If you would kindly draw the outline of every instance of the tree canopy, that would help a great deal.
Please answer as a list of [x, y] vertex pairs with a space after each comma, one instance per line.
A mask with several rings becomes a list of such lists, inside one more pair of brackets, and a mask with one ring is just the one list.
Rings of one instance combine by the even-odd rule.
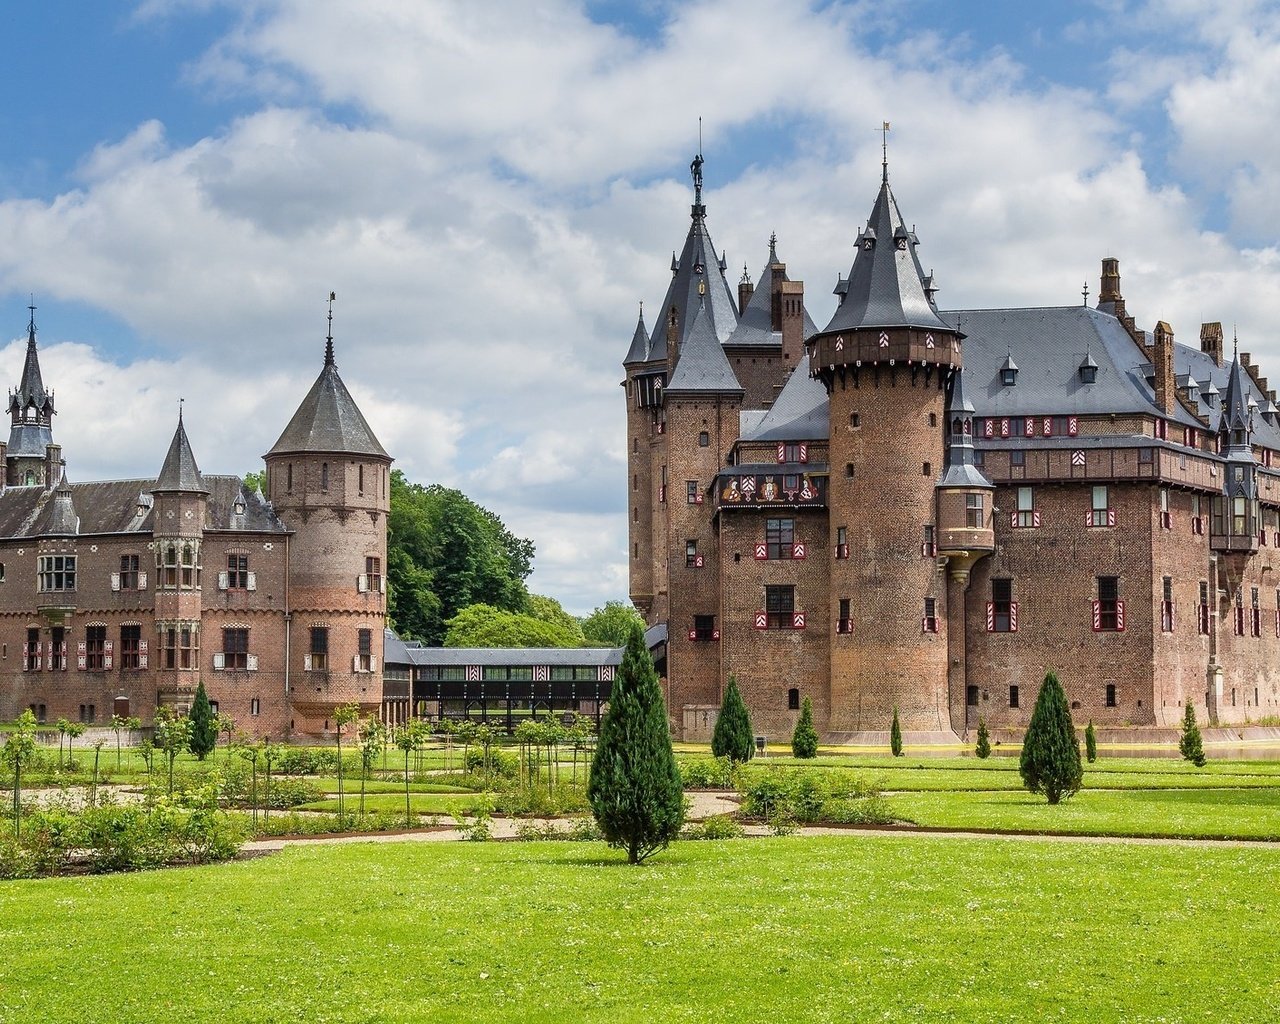
[[522, 613], [508, 611], [485, 604], [474, 604], [462, 610], [445, 624], [444, 647], [578, 647], [582, 645], [582, 635], [580, 630], [571, 631], [565, 626]]
[[615, 648], [625, 646], [633, 626], [639, 626], [643, 632], [645, 625], [644, 620], [632, 606], [621, 601], [609, 601], [603, 607], [597, 608], [582, 621], [581, 629], [589, 645]]

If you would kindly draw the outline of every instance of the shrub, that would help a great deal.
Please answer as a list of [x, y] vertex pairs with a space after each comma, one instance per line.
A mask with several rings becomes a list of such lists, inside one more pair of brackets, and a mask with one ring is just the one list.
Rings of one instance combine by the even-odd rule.
[[693, 822], [686, 825], [680, 834], [680, 838], [686, 840], [721, 840], [742, 838], [745, 834], [741, 825], [731, 815], [716, 815], [699, 822]]
[[1056, 805], [1064, 795], [1068, 797], [1079, 791], [1082, 779], [1082, 770], [1074, 727], [1064, 691], [1054, 672], [1049, 671], [1040, 690], [1023, 743], [1020, 760], [1020, 773], [1027, 789], [1034, 793], [1044, 793], [1050, 805]]
[[732, 787], [733, 773], [733, 764], [727, 755], [714, 758], [682, 759], [677, 762], [684, 789], [703, 789], [707, 788], [726, 789]]
[[1194, 705], [1189, 699], [1185, 705], [1185, 710], [1179, 749], [1184, 759], [1190, 761], [1197, 767], [1203, 767], [1207, 761], [1204, 754], [1201, 734], [1196, 721]]
[[1085, 733], [1086, 758], [1089, 763], [1095, 763], [1097, 756], [1097, 745], [1095, 728], [1091, 720], [1087, 724]]
[[890, 733], [890, 740], [891, 754], [896, 757], [903, 756], [903, 742], [898, 709], [895, 704], [893, 711], [893, 715]]
[[748, 710], [743, 701], [734, 676], [730, 675], [713, 734], [711, 746], [713, 755], [717, 757], [723, 756], [740, 763], [750, 760], [754, 755], [754, 737]]
[[819, 738], [813, 724], [811, 699], [806, 696], [803, 700], [801, 710], [801, 716], [795, 728], [791, 742], [793, 755], [800, 759], [810, 759], [817, 756]]
[[201, 761], [215, 749], [218, 733], [218, 724], [202, 680], [198, 684], [190, 715], [191, 726], [188, 744], [189, 750]]
[[337, 756], [334, 750], [317, 747], [291, 747], [283, 750], [275, 764], [275, 770], [283, 775], [326, 775], [335, 773], [337, 768]]
[[895, 820], [887, 800], [878, 795], [859, 798], [835, 798], [827, 801], [823, 808], [823, 819], [832, 823], [864, 825], [877, 824], [889, 824]]
[[991, 748], [988, 730], [984, 718], [979, 717], [978, 728], [977, 741], [975, 749], [976, 756], [981, 759], [985, 759], [989, 757], [991, 753]]

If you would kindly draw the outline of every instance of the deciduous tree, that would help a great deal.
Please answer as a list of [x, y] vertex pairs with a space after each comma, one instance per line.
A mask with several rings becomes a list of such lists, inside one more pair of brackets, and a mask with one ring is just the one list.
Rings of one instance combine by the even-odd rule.
[[27, 708], [18, 718], [13, 729], [8, 735], [3, 750], [4, 763], [11, 765], [14, 773], [13, 796], [13, 816], [15, 837], [20, 836], [21, 820], [21, 803], [22, 769], [35, 755], [36, 746], [35, 737], [37, 724], [35, 715]]
[[638, 625], [643, 631], [645, 623], [638, 611], [628, 603], [617, 601], [609, 601], [604, 606], [597, 608], [582, 621], [582, 631], [588, 644], [595, 646], [618, 648], [625, 645], [633, 627]]
[[446, 623], [447, 630], [444, 637], [444, 647], [530, 647], [569, 648], [582, 646], [584, 641], [580, 630], [570, 630], [559, 624], [519, 612], [508, 611], [485, 604], [476, 604], [463, 609]]
[[1043, 793], [1051, 805], [1057, 805], [1063, 797], [1069, 797], [1079, 790], [1082, 779], [1082, 769], [1075, 731], [1066, 696], [1055, 673], [1049, 670], [1040, 690], [1023, 742], [1020, 760], [1020, 772], [1027, 789], [1034, 793]]
[[637, 864], [668, 845], [681, 829], [685, 811], [681, 780], [673, 752], [664, 702], [653, 663], [645, 646], [641, 629], [634, 627], [628, 639], [591, 766], [588, 795], [596, 821], [609, 845], [625, 849], [630, 864]]

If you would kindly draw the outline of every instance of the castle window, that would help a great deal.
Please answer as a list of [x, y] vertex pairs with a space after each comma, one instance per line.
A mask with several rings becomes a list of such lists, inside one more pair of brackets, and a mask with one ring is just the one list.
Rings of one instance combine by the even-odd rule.
[[1013, 600], [1012, 578], [992, 578], [991, 583], [991, 592], [992, 596], [987, 609], [987, 632], [1017, 632], [1017, 605]]
[[[249, 629], [241, 627], [229, 627], [223, 629], [223, 649], [221, 653], [221, 667], [228, 670], [247, 670], [249, 666]], [[216, 655], [214, 668], [219, 667]]]
[[1247, 527], [1247, 499], [1242, 496], [1232, 498], [1232, 534], [1236, 536], [1244, 536], [1250, 532]]
[[62, 671], [66, 670], [66, 631], [64, 627], [53, 627], [50, 632], [51, 640], [50, 639], [48, 666], [50, 670]]
[[91, 724], [96, 721], [96, 706], [93, 704], [81, 704], [79, 707], [79, 719], [81, 723]]
[[836, 629], [837, 633], [852, 633], [851, 608], [851, 602], [849, 598], [840, 598], [838, 604], [838, 617], [836, 625]]
[[701, 504], [698, 481], [694, 480], [686, 481], [686, 496], [687, 504]]
[[35, 484], [36, 480], [34, 472], [31, 470], [27, 470], [25, 474], [25, 485], [31, 486]]
[[972, 529], [981, 529], [985, 527], [984, 500], [982, 494], [966, 494], [966, 527]]
[[326, 671], [329, 666], [329, 628], [322, 626], [312, 626], [310, 630], [309, 655], [303, 668], [310, 671]]
[[327, 492], [329, 487], [329, 468], [327, 462], [324, 462], [321, 467], [321, 490]]
[[937, 426], [937, 415], [933, 412], [928, 413], [928, 425], [932, 428]]
[[38, 588], [40, 592], [54, 592], [71, 591], [76, 589], [76, 555], [45, 555], [38, 558]]
[[1025, 462], [1025, 452], [1019, 448], [1010, 452], [1010, 462], [1011, 466], [1024, 466]]
[[937, 553], [936, 542], [936, 532], [934, 524], [924, 524], [923, 529], [922, 557], [935, 557]]
[[1034, 507], [1034, 491], [1031, 486], [1017, 487], [1016, 497], [1017, 507], [1013, 517], [1013, 526], [1021, 528], [1032, 528], [1040, 526], [1040, 518]]
[[1251, 621], [1251, 635], [1256, 638], [1260, 636], [1261, 631], [1260, 602], [1259, 587], [1251, 587], [1251, 605], [1250, 609]]
[[383, 581], [381, 570], [381, 560], [379, 556], [366, 556], [365, 583], [369, 593], [379, 593], [384, 592]]
[[199, 574], [195, 556], [195, 550], [191, 544], [185, 544], [182, 549], [181, 556], [181, 586], [185, 589], [192, 589], [199, 585]]
[[979, 704], [979, 686], [971, 684], [966, 686], [966, 705], [969, 707], [977, 707]]
[[685, 546], [686, 554], [686, 567], [699, 567], [700, 563], [697, 552], [697, 543], [696, 539], [688, 539]]
[[709, 447], [709, 432], [704, 430], [699, 433], [698, 438], [698, 442], [699, 446], [704, 448]]
[[923, 476], [928, 477], [932, 475], [931, 463], [926, 461], [922, 465], [922, 472]]
[[23, 667], [24, 671], [39, 671], [41, 667], [40, 653], [41, 649], [40, 630], [36, 628], [27, 628], [27, 638], [24, 650]]
[[787, 699], [787, 704], [788, 710], [799, 710], [801, 702], [799, 689], [793, 687], [788, 690]]
[[141, 668], [141, 626], [137, 624], [128, 624], [120, 626], [120, 668], [126, 670], [137, 670]]
[[845, 472], [846, 478], [852, 479], [855, 474], [855, 468], [853, 463], [847, 463], [845, 468]]
[[1140, 465], [1151, 465], [1154, 461], [1154, 450], [1150, 448], [1142, 448], [1138, 450], [1138, 460]]
[[836, 546], [835, 557], [838, 559], [847, 559], [849, 556], [849, 551], [847, 539], [847, 529], [844, 525], [836, 528]]
[[358, 493], [363, 496], [364, 493], [364, 468], [363, 464], [358, 464]]
[[120, 556], [119, 589], [124, 590], [137, 590], [139, 585], [139, 556], [134, 554]]
[[1019, 708], [1020, 697], [1019, 690], [1019, 686], [1015, 685], [1009, 685], [1009, 706], [1011, 709], [1015, 709]]
[[716, 638], [715, 615], [694, 615], [693, 639], [699, 641], [710, 641]]
[[1109, 508], [1108, 499], [1108, 489], [1106, 485], [1096, 485], [1092, 487], [1091, 509], [1088, 521], [1089, 527], [1099, 527], [1114, 526], [1115, 522], [1114, 512]]
[[88, 625], [85, 630], [85, 654], [84, 669], [90, 671], [103, 671], [111, 667], [107, 659], [109, 643], [106, 638], [106, 625]]
[[250, 715], [256, 717], [260, 715], [260, 698], [251, 698], [250, 703]]
[[372, 641], [372, 629], [363, 628], [358, 630], [358, 644], [355, 667], [355, 671], [362, 672], [373, 672]]
[[795, 600], [795, 587], [790, 585], [770, 585], [765, 587], [767, 625], [767, 629], [792, 629], [794, 624]]
[[292, 463], [287, 463], [286, 486], [286, 490], [291, 493], [293, 489], [293, 467]]
[[638, 474], [633, 474], [633, 491], [638, 491]]
[[1163, 588], [1161, 608], [1161, 628], [1163, 632], [1174, 632], [1175, 620], [1172, 577], [1166, 576], [1163, 579]]
[[1164, 529], [1172, 529], [1172, 517], [1170, 503], [1170, 492], [1168, 487], [1162, 487], [1160, 490], [1160, 513], [1161, 527]]
[[1093, 603], [1093, 627], [1095, 631], [1124, 631], [1124, 602], [1118, 598], [1118, 576], [1098, 576], [1097, 581], [1097, 598]]
[[1105, 690], [1105, 706], [1112, 708], [1117, 707], [1117, 689], [1115, 683], [1107, 683]]
[[794, 520], [790, 518], [780, 518], [766, 520], [766, 535], [767, 555], [768, 559], [789, 559], [793, 556], [794, 534]]
[[849, 417], [849, 423], [850, 427], [856, 429], [860, 428], [860, 415], [856, 412], [852, 412]]
[[0, 561], [0, 583], [4, 582], [4, 563]]
[[931, 633], [938, 633], [938, 624], [936, 604], [936, 598], [927, 596], [924, 600], [924, 611], [922, 621], [922, 632]]
[[248, 554], [228, 554], [227, 559], [227, 570], [224, 590], [248, 590], [250, 573], [248, 569], [249, 561]]

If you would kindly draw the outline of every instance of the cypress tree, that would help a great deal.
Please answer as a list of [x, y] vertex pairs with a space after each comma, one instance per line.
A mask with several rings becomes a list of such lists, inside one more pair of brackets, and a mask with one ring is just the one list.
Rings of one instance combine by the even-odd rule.
[[811, 699], [807, 696], [802, 700], [801, 715], [794, 731], [791, 743], [794, 757], [802, 759], [810, 759], [816, 757], [818, 745], [818, 735], [813, 724]]
[[895, 704], [893, 712], [890, 735], [891, 754], [896, 757], [903, 756], [903, 742], [898, 709]]
[[1085, 736], [1086, 756], [1088, 763], [1095, 763], [1097, 756], [1097, 748], [1096, 733], [1091, 719], [1087, 725]]
[[1203, 751], [1202, 738], [1196, 720], [1195, 710], [1192, 703], [1189, 699], [1185, 705], [1184, 719], [1179, 746], [1180, 751], [1183, 757], [1198, 767], [1203, 767], [1207, 761]]
[[1055, 672], [1049, 671], [1040, 690], [1023, 743], [1020, 760], [1020, 772], [1027, 789], [1034, 793], [1043, 793], [1051, 805], [1058, 804], [1063, 796], [1071, 796], [1081, 787], [1082, 775], [1079, 750], [1066, 696]]
[[218, 732], [218, 724], [207, 695], [203, 682], [200, 680], [190, 714], [191, 730], [188, 745], [189, 750], [201, 761], [215, 748]]
[[639, 627], [634, 625], [628, 639], [592, 762], [587, 794], [597, 823], [608, 844], [625, 850], [630, 864], [637, 864], [668, 845], [678, 834], [684, 819], [685, 808], [681, 781], [671, 742], [665, 706], [654, 668]]
[[717, 757], [728, 756], [732, 762], [742, 763], [750, 760], [754, 754], [754, 737], [749, 712], [742, 698], [734, 675], [730, 675], [711, 742], [712, 754]]
[[981, 759], [985, 759], [989, 757], [991, 752], [991, 747], [989, 737], [989, 733], [984, 718], [979, 717], [978, 728], [977, 741], [975, 749], [976, 756]]

